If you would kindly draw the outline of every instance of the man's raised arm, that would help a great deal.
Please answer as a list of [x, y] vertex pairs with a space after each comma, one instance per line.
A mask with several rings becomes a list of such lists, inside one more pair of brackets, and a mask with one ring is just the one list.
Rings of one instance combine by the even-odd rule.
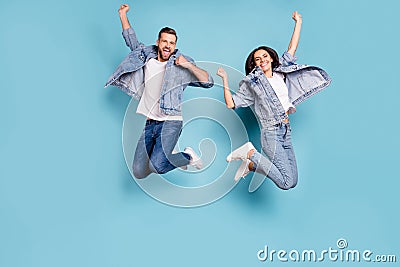
[[131, 26], [127, 17], [127, 13], [129, 10], [129, 5], [125, 4], [124, 4], [122, 5], [121, 5], [118, 11], [120, 18], [123, 30], [126, 30], [130, 28]]
[[121, 5], [118, 11], [121, 22], [123, 33], [122, 33], [125, 40], [126, 44], [131, 50], [132, 51], [137, 48], [140, 44], [133, 29], [132, 30], [131, 26], [127, 17], [127, 12], [128, 12], [130, 8], [128, 4], [125, 4]]

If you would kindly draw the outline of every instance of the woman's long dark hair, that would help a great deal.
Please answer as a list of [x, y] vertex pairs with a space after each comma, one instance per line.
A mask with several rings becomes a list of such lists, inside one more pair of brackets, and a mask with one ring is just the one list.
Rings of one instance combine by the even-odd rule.
[[245, 68], [246, 75], [248, 75], [256, 66], [255, 62], [254, 57], [255, 52], [259, 50], [266, 50], [273, 60], [272, 65], [272, 69], [274, 69], [280, 65], [279, 60], [279, 58], [277, 52], [273, 49], [269, 47], [265, 46], [260, 46], [252, 51], [246, 59]]

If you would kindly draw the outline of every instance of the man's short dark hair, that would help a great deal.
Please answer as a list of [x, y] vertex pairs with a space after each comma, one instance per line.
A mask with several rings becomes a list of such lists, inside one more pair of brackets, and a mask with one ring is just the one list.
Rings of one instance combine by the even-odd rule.
[[163, 33], [167, 33], [170, 34], [175, 35], [176, 39], [176, 43], [178, 39], [178, 37], [175, 30], [169, 27], [165, 27], [163, 28], [159, 31], [158, 38], [159, 39], [161, 38], [161, 34]]

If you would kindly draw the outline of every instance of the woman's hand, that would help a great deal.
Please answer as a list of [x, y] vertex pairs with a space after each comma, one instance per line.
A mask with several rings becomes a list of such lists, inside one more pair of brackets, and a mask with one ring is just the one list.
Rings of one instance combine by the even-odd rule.
[[302, 22], [302, 18], [301, 14], [296, 11], [292, 13], [292, 17], [294, 21], [300, 23]]
[[225, 70], [221, 67], [219, 67], [216, 74], [221, 77], [223, 81], [224, 93], [224, 97], [227, 108], [231, 109], [235, 107], [231, 92], [230, 91], [228, 83], [228, 76]]
[[225, 70], [221, 67], [219, 67], [216, 74], [222, 78], [222, 79], [226, 79], [227, 78], [227, 74]]

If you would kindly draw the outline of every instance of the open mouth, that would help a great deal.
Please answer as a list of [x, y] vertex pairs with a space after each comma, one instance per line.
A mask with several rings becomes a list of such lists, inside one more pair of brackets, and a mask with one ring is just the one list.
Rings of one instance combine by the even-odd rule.
[[171, 50], [166, 48], [165, 47], [162, 51], [162, 53], [164, 57], [168, 57], [171, 52]]

